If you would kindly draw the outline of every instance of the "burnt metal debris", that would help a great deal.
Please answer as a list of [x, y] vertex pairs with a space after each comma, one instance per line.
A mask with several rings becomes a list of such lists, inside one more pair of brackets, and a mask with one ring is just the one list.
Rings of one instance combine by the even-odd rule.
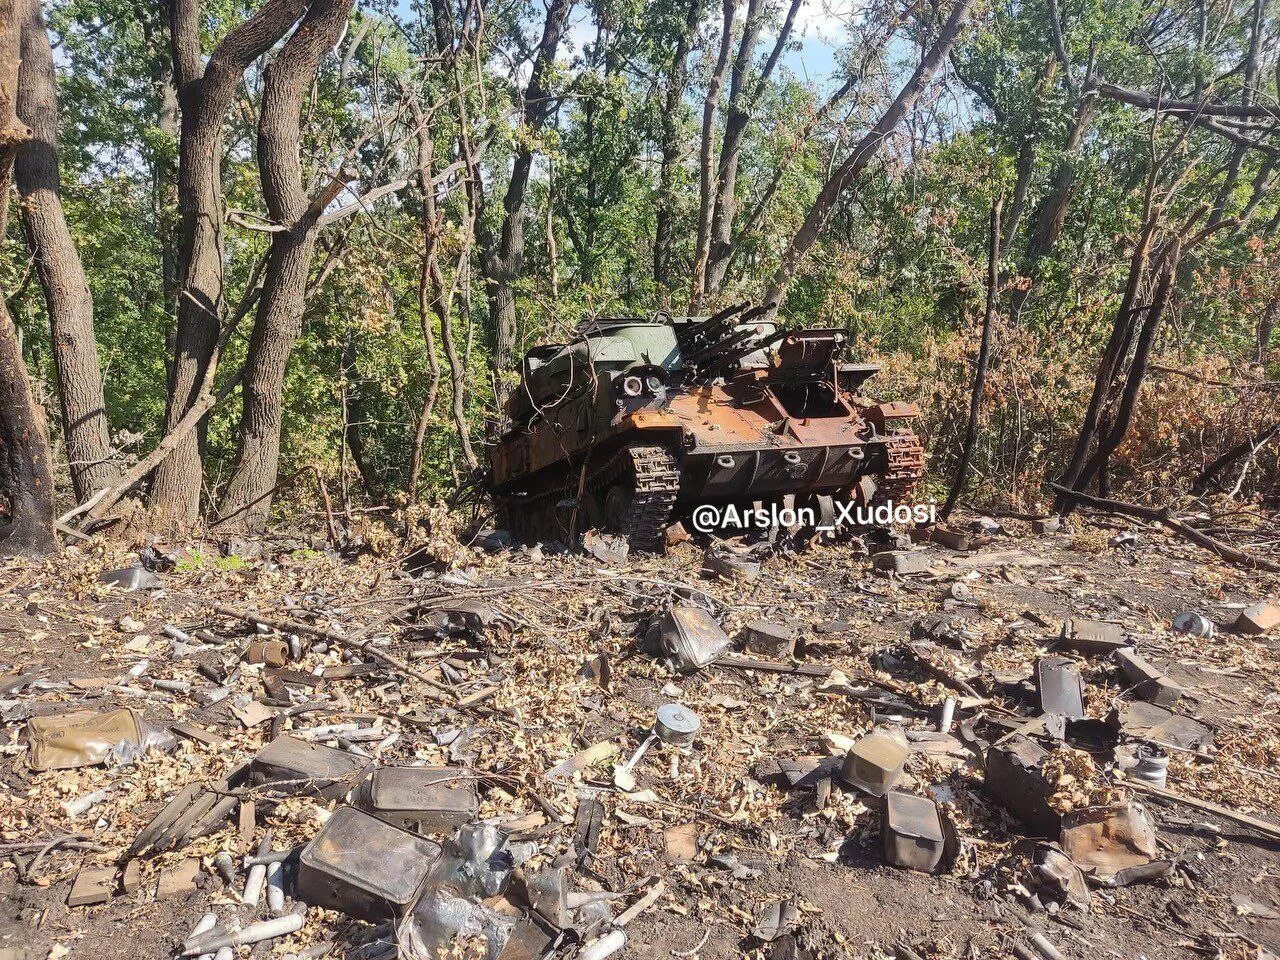
[[[100, 816], [124, 784], [91, 780], [170, 762], [188, 764], [135, 823], [115, 863], [71, 835], [61, 855], [85, 857], [65, 873], [67, 906], [86, 910], [133, 894], [201, 904], [174, 936], [179, 955], [227, 959], [236, 948], [275, 942], [274, 952], [315, 960], [330, 953], [364, 960], [433, 959], [463, 942], [490, 960], [604, 960], [655, 935], [629, 926], [650, 911], [701, 920], [688, 899], [730, 889], [739, 948], [778, 958], [841, 954], [826, 930], [825, 955], [810, 942], [824, 924], [801, 887], [780, 887], [771, 829], [795, 815], [787, 853], [843, 872], [867, 869], [867, 855], [889, 867], [942, 875], [993, 900], [1082, 931], [1077, 911], [1106, 911], [1131, 883], [1188, 889], [1206, 879], [1181, 837], [1240, 842], [1206, 817], [1280, 840], [1276, 823], [1195, 795], [1188, 769], [1220, 767], [1205, 692], [1170, 645], [1171, 628], [1095, 602], [1065, 621], [1018, 606], [994, 639], [979, 554], [944, 553], [941, 541], [830, 568], [857, 586], [836, 608], [808, 611], [803, 592], [771, 589], [779, 568], [775, 547], [721, 542], [713, 553], [755, 565], [755, 579], [729, 564], [698, 580], [707, 556], [678, 538], [685, 569], [602, 566], [582, 557], [560, 557], [574, 576], [592, 570], [612, 602], [573, 604], [569, 617], [590, 643], [562, 650], [551, 630], [542, 649], [519, 651], [522, 632], [538, 628], [547, 576], [541, 555], [507, 550], [525, 570], [498, 588], [464, 565], [403, 583], [414, 594], [373, 627], [349, 628], [332, 606], [325, 625], [244, 614], [236, 628], [204, 622], [155, 629], [110, 676], [60, 686], [31, 669], [0, 681], [4, 721], [28, 736], [10, 745], [36, 778], [69, 777], [60, 810], [79, 828]], [[508, 694], [554, 657], [569, 661], [568, 709], [541, 719]], [[1239, 635], [1271, 630], [1267, 604], [1211, 607]], [[717, 793], [727, 760], [749, 755], [729, 804]], [[71, 690], [100, 709], [52, 713], [48, 699]], [[302, 595], [288, 600], [293, 617], [324, 605]], [[1024, 937], [1042, 957], [1057, 951], [1039, 931]], [[696, 935], [670, 952], [692, 959], [701, 950]], [[641, 879], [619, 870], [619, 860], [645, 861]], [[121, 631], [146, 637], [143, 623], [121, 617]], [[819, 711], [824, 726], [786, 736]], [[876, 614], [871, 626], [851, 608], [861, 600]], [[191, 758], [220, 758], [201, 776]], [[762, 710], [770, 722], [738, 734]], [[536, 768], [521, 764], [520, 752], [536, 749]], [[932, 955], [899, 943], [897, 956]], [[121, 697], [137, 707], [103, 710]], [[866, 660], [841, 656], [856, 644]], [[519, 590], [537, 601], [512, 603]]]
[[584, 322], [571, 343], [535, 347], [524, 357], [521, 382], [506, 411], [512, 425], [490, 448], [489, 485], [502, 520], [520, 539], [568, 541], [595, 526], [627, 537], [633, 547], [656, 548], [672, 520], [699, 503], [747, 504], [790, 497], [793, 504], [810, 505], [824, 517], [834, 513], [832, 496], [872, 504], [905, 498], [924, 471], [924, 451], [910, 426], [920, 413], [913, 403], [875, 401], [863, 389], [879, 367], [846, 361], [846, 333], [833, 329], [783, 330], [763, 319], [771, 307], [742, 304], [707, 317], [600, 318]]

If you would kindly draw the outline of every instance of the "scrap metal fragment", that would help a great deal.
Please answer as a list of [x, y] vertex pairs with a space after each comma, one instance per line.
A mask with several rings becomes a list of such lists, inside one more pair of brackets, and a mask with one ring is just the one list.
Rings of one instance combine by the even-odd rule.
[[993, 746], [986, 752], [984, 795], [1007, 810], [1038, 835], [1054, 837], [1058, 835], [1061, 823], [1059, 814], [1048, 804], [1054, 790], [1043, 775], [1043, 765], [1048, 753], [1031, 739], [1016, 733], [1002, 743]]
[[1048, 715], [1080, 720], [1086, 716], [1083, 703], [1083, 684], [1078, 668], [1070, 659], [1057, 657], [1039, 659], [1036, 664], [1036, 680], [1042, 713]]
[[663, 653], [670, 659], [677, 670], [691, 672], [707, 666], [728, 651], [732, 641], [713, 616], [706, 610], [699, 607], [683, 605], [674, 607], [650, 628], [650, 640], [658, 642]]
[[1239, 614], [1235, 623], [1235, 629], [1243, 633], [1254, 635], [1262, 634], [1280, 625], [1280, 606], [1266, 601], [1259, 601], [1246, 608]]
[[1110, 713], [1108, 721], [1114, 731], [1127, 738], [1145, 740], [1161, 745], [1190, 750], [1200, 750], [1213, 744], [1215, 730], [1200, 721], [1144, 701], [1121, 701]]
[[1062, 645], [1083, 655], [1108, 654], [1129, 644], [1126, 633], [1121, 625], [1103, 621], [1075, 618], [1064, 621], [1061, 632]]
[[946, 843], [946, 837], [942, 815], [935, 801], [901, 791], [890, 791], [885, 796], [885, 807], [881, 822], [881, 836], [885, 861], [895, 866], [925, 872], [935, 872], [943, 861]]
[[1125, 681], [1133, 690], [1134, 694], [1143, 700], [1161, 707], [1169, 708], [1180, 699], [1184, 692], [1183, 688], [1167, 678], [1164, 674], [1143, 658], [1131, 646], [1115, 651], [1113, 658], [1118, 666]]
[[1061, 838], [1062, 850], [1081, 868], [1104, 879], [1111, 877], [1123, 870], [1148, 864], [1157, 856], [1156, 832], [1141, 803], [1131, 802], [1127, 804], [1081, 808], [1063, 815]]

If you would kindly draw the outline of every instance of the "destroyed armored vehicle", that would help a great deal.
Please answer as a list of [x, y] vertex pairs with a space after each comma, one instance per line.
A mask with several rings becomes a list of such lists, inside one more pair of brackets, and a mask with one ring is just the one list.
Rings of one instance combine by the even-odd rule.
[[818, 518], [832, 518], [834, 502], [874, 503], [905, 498], [923, 472], [924, 452], [909, 424], [919, 413], [912, 403], [880, 403], [863, 395], [862, 387], [878, 366], [845, 362], [846, 335], [834, 329], [782, 330], [762, 319], [770, 308], [739, 305], [711, 316], [599, 319], [583, 324], [570, 344], [537, 346], [524, 357], [522, 382], [508, 402], [509, 429], [491, 446], [490, 486], [502, 524], [525, 541], [568, 539], [592, 527], [618, 532], [640, 549], [657, 545], [667, 525], [700, 504], [811, 506]]

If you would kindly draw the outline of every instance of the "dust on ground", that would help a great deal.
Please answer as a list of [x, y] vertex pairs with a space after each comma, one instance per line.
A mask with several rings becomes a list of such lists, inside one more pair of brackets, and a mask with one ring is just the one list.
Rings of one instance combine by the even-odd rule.
[[[983, 797], [981, 766], [967, 753], [912, 754], [899, 788], [945, 800], [963, 847], [950, 870], [934, 875], [897, 869], [882, 862], [878, 803], [836, 779], [828, 801], [769, 776], [778, 759], [814, 763], [885, 720], [874, 698], [849, 697], [848, 686], [893, 692], [909, 705], [904, 726], [936, 730], [936, 712], [949, 696], [960, 703], [957, 720], [1005, 721], [996, 734], [1036, 714], [1008, 682], [1054, 647], [1064, 618], [1087, 617], [1123, 624], [1149, 659], [1187, 690], [1176, 708], [1217, 728], [1212, 755], [1174, 754], [1170, 789], [1276, 822], [1280, 755], [1280, 637], [1219, 631], [1208, 639], [1173, 633], [1171, 619], [1187, 609], [1229, 626], [1242, 606], [1271, 597], [1280, 580], [1234, 567], [1153, 530], [1141, 530], [1136, 545], [1111, 546], [1093, 527], [1038, 537], [1016, 521], [976, 549], [920, 545], [931, 561], [927, 573], [888, 577], [851, 544], [822, 545], [766, 559], [756, 580], [731, 582], [702, 575], [702, 548], [682, 543], [663, 556], [634, 555], [619, 567], [583, 555], [508, 548], [496, 552], [439, 540], [413, 558], [411, 574], [399, 554], [340, 559], [305, 542], [256, 544], [231, 558], [208, 545], [181, 549], [160, 591], [124, 592], [99, 581], [99, 573], [136, 562], [136, 555], [97, 545], [68, 549], [54, 561], [0, 566], [0, 673], [23, 679], [0, 695], [6, 721], [0, 847], [0, 947], [20, 957], [97, 956], [127, 946], [134, 957], [169, 957], [206, 910], [247, 922], [268, 915], [240, 904], [212, 867], [217, 853], [255, 850], [267, 829], [277, 850], [303, 843], [318, 830], [333, 804], [255, 793], [256, 823], [242, 832], [234, 812], [184, 848], [142, 859], [135, 889], [92, 907], [67, 907], [71, 882], [84, 866], [113, 866], [167, 800], [191, 783], [209, 784], [246, 763], [271, 738], [273, 721], [254, 718], [249, 701], [272, 700], [271, 669], [240, 662], [255, 636], [277, 636], [213, 605], [339, 633], [350, 643], [299, 634], [303, 657], [286, 668], [315, 678], [276, 705], [276, 731], [352, 722], [387, 734], [357, 743], [380, 763], [462, 765], [486, 777], [479, 814], [538, 846], [527, 873], [574, 852], [575, 818], [585, 797], [605, 807], [600, 839], [572, 876], [575, 890], [617, 892], [617, 914], [664, 883], [654, 901], [627, 924], [624, 957], [1013, 956], [1037, 930], [1066, 957], [1256, 957], [1280, 949], [1280, 847], [1229, 819], [1147, 797], [1162, 856], [1175, 862], [1167, 877], [1093, 894], [1091, 911], [1058, 908], [1035, 897], [1029, 883], [1029, 845], [1018, 823]], [[186, 721], [222, 739], [216, 746], [185, 739], [129, 765], [34, 772], [28, 766], [26, 718], [75, 710], [132, 707], [159, 728]], [[757, 618], [795, 626], [801, 645], [795, 662], [838, 673], [761, 671], [714, 665], [688, 675], [676, 673], [645, 646], [652, 615], [684, 600], [710, 605], [730, 636]], [[612, 765], [631, 754], [669, 701], [692, 709], [703, 723], [693, 748], [655, 748], [635, 767], [636, 789], [614, 789]], [[369, 928], [335, 913], [312, 910], [299, 933], [241, 955], [294, 954], [332, 942], [337, 957]], [[463, 600], [484, 601], [503, 621], [478, 635], [441, 635], [423, 627], [422, 611]], [[1102, 719], [1125, 689], [1107, 657], [1068, 655], [1079, 661], [1090, 716]], [[764, 904], [796, 897], [796, 938], [765, 944], [752, 935]], [[943, 614], [957, 633], [929, 648], [929, 666], [900, 655], [920, 617]], [[157, 877], [190, 858], [200, 859], [197, 887], [156, 900]], [[580, 752], [596, 759], [566, 779], [545, 775]], [[370, 662], [370, 672], [333, 680], [321, 670]], [[178, 657], [166, 625], [191, 638], [192, 652]], [[1098, 777], [1110, 784], [1110, 750], [1097, 752]], [[154, 686], [153, 680], [190, 684], [190, 692]], [[412, 675], [388, 665], [379, 652], [411, 666]], [[107, 791], [86, 811], [74, 801]]]

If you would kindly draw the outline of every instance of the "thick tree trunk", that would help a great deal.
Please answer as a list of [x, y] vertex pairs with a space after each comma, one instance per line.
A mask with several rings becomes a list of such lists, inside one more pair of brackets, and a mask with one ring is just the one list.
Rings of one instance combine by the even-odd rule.
[[314, 80], [322, 55], [338, 41], [354, 0], [313, 0], [302, 22], [273, 61], [265, 68], [258, 131], [258, 161], [264, 200], [273, 222], [284, 229], [273, 233], [261, 297], [247, 355], [238, 448], [230, 479], [220, 505], [220, 516], [231, 519], [231, 527], [259, 533], [266, 525], [278, 474], [285, 374], [289, 357], [302, 328], [308, 278], [320, 215], [334, 198], [339, 187], [331, 180], [316, 197], [308, 196], [303, 185], [300, 155], [302, 98]]
[[0, 298], [0, 556], [41, 554], [55, 551], [53, 482], [49, 446], [43, 423], [43, 412], [35, 401], [21, 353], [17, 331], [6, 307]]
[[841, 195], [862, 173], [947, 58], [963, 27], [972, 0], [957, 0], [939, 34], [912, 75], [878, 121], [824, 184], [784, 254], [771, 280], [765, 301], [781, 306], [791, 281], [824, 229]]
[[17, 96], [17, 113], [32, 130], [32, 138], [21, 145], [14, 161], [16, 181], [24, 200], [26, 235], [36, 263], [50, 324], [66, 452], [76, 500], [83, 503], [101, 488], [114, 486], [120, 477], [111, 446], [93, 320], [93, 303], [85, 273], [63, 212], [57, 142], [59, 121], [55, 71], [51, 47], [38, 0], [20, 0], [22, 61]]
[[[54, 496], [50, 453], [42, 412], [33, 396], [16, 328], [0, 295], [0, 511], [0, 555], [44, 554], [57, 549], [54, 533]], [[14, 155], [31, 136], [31, 131], [20, 121], [16, 112], [20, 55], [20, 25], [14, 0], [0, 0], [0, 238], [5, 237]]]
[[[175, 78], [181, 112], [178, 187], [180, 226], [177, 317], [165, 420], [165, 434], [171, 433], [197, 399], [206, 372], [215, 367], [224, 304], [223, 211], [221, 171], [223, 125], [246, 68], [278, 42], [303, 13], [307, 0], [267, 0], [259, 10], [219, 44], [203, 68], [199, 36], [201, 21], [198, 0], [169, 0]], [[184, 529], [198, 519], [203, 468], [197, 433], [187, 433], [157, 469], [151, 493], [151, 507], [155, 521]]]

